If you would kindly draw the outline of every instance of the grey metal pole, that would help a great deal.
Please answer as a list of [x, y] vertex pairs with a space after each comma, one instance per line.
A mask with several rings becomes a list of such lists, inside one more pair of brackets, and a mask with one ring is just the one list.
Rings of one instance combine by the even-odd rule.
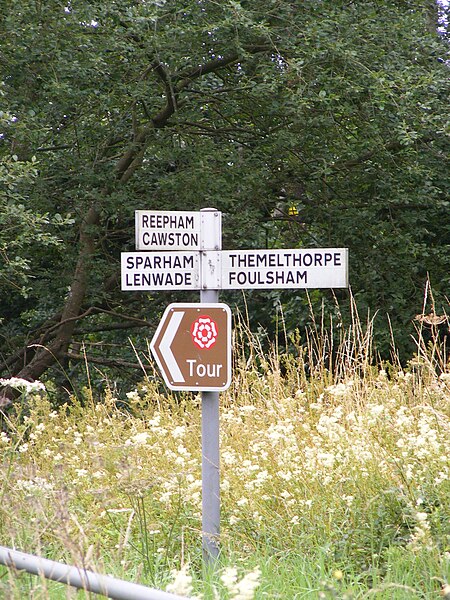
[[[202, 542], [203, 556], [206, 563], [217, 558], [219, 551], [220, 521], [220, 458], [219, 435], [219, 392], [209, 391], [202, 391]], [[202, 289], [200, 293], [200, 303], [219, 303], [219, 289]], [[213, 247], [204, 249], [213, 250], [221, 250], [221, 231], [212, 242]], [[217, 209], [202, 209], [202, 212], [209, 212]]]
[[43, 576], [48, 579], [66, 584], [76, 588], [102, 595], [115, 600], [188, 600], [183, 597], [111, 577], [98, 574], [80, 567], [72, 566], [47, 559], [0, 546], [0, 564], [19, 570], [23, 570], [29, 573]]
[[[203, 556], [206, 561], [217, 558], [219, 551], [220, 519], [220, 458], [219, 435], [219, 392], [209, 391], [202, 391], [202, 540]], [[218, 291], [209, 291], [213, 293], [201, 292], [201, 302], [218, 303]]]

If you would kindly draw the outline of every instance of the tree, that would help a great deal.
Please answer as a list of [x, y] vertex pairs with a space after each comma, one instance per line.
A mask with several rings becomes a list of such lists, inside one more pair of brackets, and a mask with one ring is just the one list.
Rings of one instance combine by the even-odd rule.
[[[118, 288], [119, 252], [132, 248], [134, 209], [196, 209], [213, 204], [225, 214], [224, 233], [226, 247], [235, 248], [269, 244], [350, 246], [352, 289], [363, 305], [392, 313], [403, 324], [414, 314], [427, 271], [443, 291], [447, 281], [448, 228], [442, 217], [448, 208], [448, 173], [444, 168], [448, 75], [444, 39], [429, 29], [431, 1], [356, 2], [305, 1], [298, 5], [280, 0], [266, 2], [186, 0], [120, 3], [110, 0], [94, 4], [81, 0], [63, 5], [52, 1], [8, 0], [1, 21], [3, 76], [2, 164], [14, 164], [18, 173], [4, 202], [23, 211], [13, 241], [21, 269], [16, 282], [3, 275], [0, 305], [4, 351], [0, 373], [36, 380], [57, 361], [69, 365], [83, 356], [76, 350], [87, 336], [119, 342], [127, 326], [153, 327], [161, 298], [156, 294], [125, 295]], [[283, 193], [287, 204], [296, 204], [300, 216], [290, 223], [271, 219]], [[281, 295], [293, 327], [301, 294]], [[120, 364], [124, 355], [111, 357], [104, 347], [101, 361]], [[31, 229], [23, 215], [34, 217]], [[149, 305], [156, 313], [148, 317]]]

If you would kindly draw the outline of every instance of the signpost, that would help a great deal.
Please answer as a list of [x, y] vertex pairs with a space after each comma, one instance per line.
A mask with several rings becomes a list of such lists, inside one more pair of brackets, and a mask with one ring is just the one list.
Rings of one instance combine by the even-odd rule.
[[348, 250], [344, 248], [269, 250], [265, 249], [221, 251], [221, 213], [215, 209], [203, 209], [199, 212], [183, 211], [136, 211], [136, 252], [122, 253], [121, 262], [122, 290], [138, 291], [177, 290], [200, 290], [200, 304], [172, 304], [167, 307], [153, 338], [150, 347], [168, 387], [174, 390], [202, 391], [202, 536], [205, 560], [218, 557], [220, 526], [219, 427], [219, 391], [227, 389], [231, 382], [231, 315], [229, 307], [218, 302], [219, 289], [320, 288], [348, 288]]

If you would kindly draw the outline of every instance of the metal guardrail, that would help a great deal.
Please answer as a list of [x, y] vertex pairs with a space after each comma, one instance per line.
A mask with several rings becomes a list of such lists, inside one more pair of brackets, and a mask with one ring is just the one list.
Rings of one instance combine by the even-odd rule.
[[48, 579], [66, 584], [76, 588], [102, 595], [115, 600], [188, 600], [187, 598], [126, 581], [103, 575], [78, 567], [69, 565], [11, 549], [0, 545], [0, 564], [18, 570], [22, 570], [32, 574], [43, 576]]

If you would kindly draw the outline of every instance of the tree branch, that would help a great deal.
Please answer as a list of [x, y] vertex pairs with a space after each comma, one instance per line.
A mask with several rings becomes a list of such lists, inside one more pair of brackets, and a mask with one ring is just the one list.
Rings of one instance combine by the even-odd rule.
[[[330, 165], [330, 168], [336, 171], [343, 170], [347, 170], [364, 163], [368, 161], [380, 151], [395, 152], [403, 149], [407, 149], [409, 146], [403, 144], [398, 140], [393, 140], [381, 147], [376, 147], [352, 159], [339, 160]], [[420, 143], [427, 143], [435, 139], [431, 136], [424, 136], [415, 140], [415, 144]]]
[[152, 371], [155, 369], [150, 365], [143, 365], [137, 363], [133, 363], [119, 359], [110, 359], [97, 357], [87, 356], [83, 354], [79, 354], [74, 352], [65, 352], [64, 356], [72, 360], [91, 363], [116, 368], [131, 368], [140, 370], [144, 369], [146, 371]]
[[[117, 178], [121, 184], [126, 183], [140, 166], [150, 134], [155, 129], [164, 128], [179, 106], [178, 96], [180, 92], [189, 87], [192, 82], [210, 73], [223, 69], [239, 60], [241, 56], [237, 51], [227, 55], [212, 59], [184, 74], [178, 76], [176, 85], [172, 85], [167, 72], [161, 62], [155, 63], [154, 69], [165, 84], [168, 89], [166, 104], [151, 120], [150, 124], [143, 128], [135, 138], [132, 144], [117, 163], [116, 168]], [[266, 44], [250, 46], [244, 50], [252, 55], [274, 49]]]

